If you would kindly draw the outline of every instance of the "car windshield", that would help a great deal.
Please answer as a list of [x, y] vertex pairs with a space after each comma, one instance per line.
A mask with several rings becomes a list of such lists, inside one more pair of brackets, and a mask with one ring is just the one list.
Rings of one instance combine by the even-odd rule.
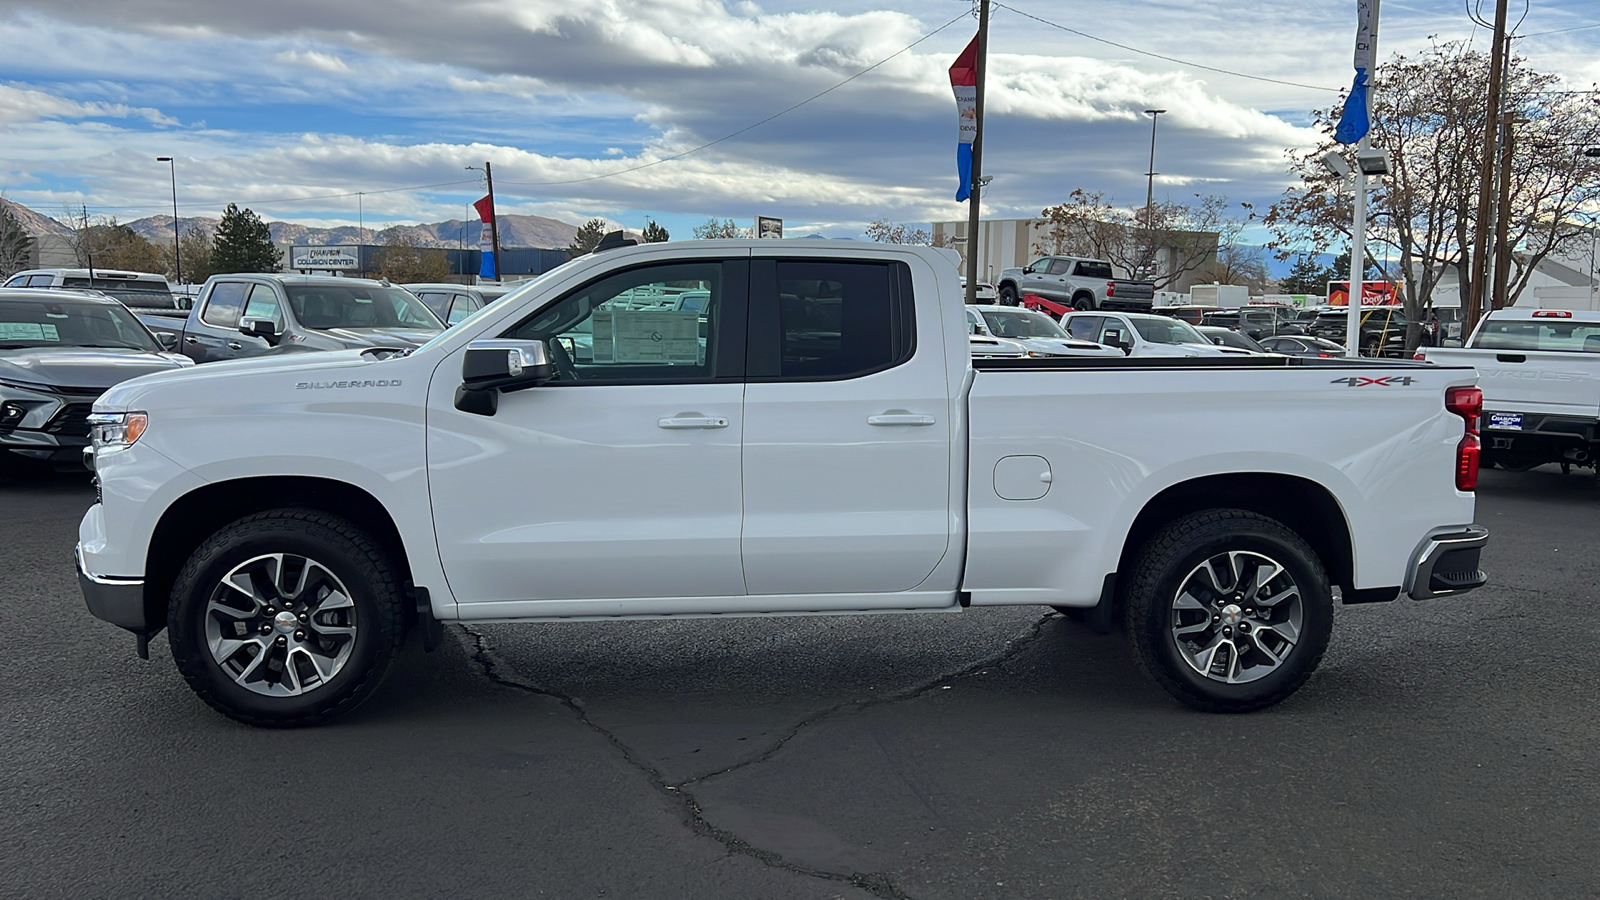
[[287, 287], [288, 298], [296, 320], [304, 327], [314, 329], [361, 328], [399, 328], [443, 331], [444, 324], [424, 303], [405, 290], [371, 285], [318, 285], [291, 285]]
[[1506, 350], [1556, 351], [1600, 353], [1600, 323], [1578, 323], [1556, 319], [1543, 321], [1497, 321], [1492, 319], [1485, 323], [1472, 342], [1474, 348]]
[[65, 277], [62, 283], [64, 289], [89, 289], [102, 292], [113, 297], [129, 306], [146, 308], [177, 309], [177, 305], [165, 281], [120, 279], [111, 278]]
[[144, 326], [125, 308], [114, 304], [65, 301], [0, 300], [0, 350], [40, 347], [71, 347], [120, 348], [157, 352], [162, 350]]
[[1195, 344], [1211, 346], [1212, 342], [1187, 323], [1174, 319], [1147, 317], [1130, 317], [1133, 326], [1144, 340], [1154, 343], [1169, 344]]
[[1012, 338], [1053, 338], [1064, 339], [1069, 337], [1056, 322], [1044, 314], [1024, 311], [993, 311], [985, 310], [981, 314], [990, 333], [997, 337]]

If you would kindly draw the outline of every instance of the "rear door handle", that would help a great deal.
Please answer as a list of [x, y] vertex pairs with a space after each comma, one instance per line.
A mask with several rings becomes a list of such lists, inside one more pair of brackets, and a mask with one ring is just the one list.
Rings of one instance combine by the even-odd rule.
[[729, 423], [726, 418], [714, 417], [670, 417], [658, 420], [658, 427], [671, 430], [692, 429], [717, 429], [727, 427]]
[[238, 342], [230, 341], [226, 343], [228, 348], [234, 350], [238, 350], [242, 349], [242, 345]]
[[867, 420], [869, 425], [878, 426], [930, 426], [936, 424], [935, 417], [928, 415], [901, 413], [887, 413], [879, 415], [869, 416]]

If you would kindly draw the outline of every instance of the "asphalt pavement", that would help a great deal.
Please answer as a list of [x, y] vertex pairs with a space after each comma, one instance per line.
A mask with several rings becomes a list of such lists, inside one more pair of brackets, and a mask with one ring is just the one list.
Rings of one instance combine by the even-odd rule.
[[251, 730], [218, 716], [194, 698], [172, 666], [163, 635], [140, 662], [129, 635], [88, 616], [69, 562], [77, 521], [93, 497], [83, 477], [35, 475], [0, 485], [0, 897], [452, 897], [831, 898], [1600, 896], [1600, 729], [1594, 605], [1600, 574], [1600, 492], [1592, 478], [1545, 469], [1528, 473], [1484, 472], [1477, 520], [1494, 531], [1484, 562], [1492, 584], [1463, 598], [1338, 608], [1334, 638], [1317, 677], [1279, 708], [1247, 716], [1210, 716], [1179, 709], [1135, 670], [1119, 638], [1096, 635], [1042, 608], [971, 610], [960, 614], [457, 627], [433, 656], [411, 646], [374, 700], [334, 726], [298, 731]]

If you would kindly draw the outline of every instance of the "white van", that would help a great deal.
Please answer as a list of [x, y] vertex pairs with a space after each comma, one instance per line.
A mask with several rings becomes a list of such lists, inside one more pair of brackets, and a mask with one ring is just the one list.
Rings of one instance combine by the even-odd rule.
[[5, 282], [4, 287], [57, 288], [98, 291], [116, 298], [127, 306], [149, 309], [187, 309], [173, 294], [164, 275], [107, 269], [81, 269], [51, 268], [27, 270], [17, 273]]

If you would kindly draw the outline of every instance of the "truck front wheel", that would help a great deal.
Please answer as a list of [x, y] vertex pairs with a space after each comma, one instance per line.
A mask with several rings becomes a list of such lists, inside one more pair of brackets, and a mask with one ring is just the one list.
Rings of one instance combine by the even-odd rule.
[[314, 510], [290, 509], [260, 513], [238, 520], [210, 537], [194, 552], [176, 579], [169, 603], [169, 643], [178, 668], [196, 694], [219, 712], [247, 724], [278, 727], [322, 724], [352, 709], [377, 687], [402, 638], [404, 592], [390, 560], [373, 539], [347, 520]]
[[1010, 306], [1017, 306], [1019, 303], [1019, 298], [1016, 287], [1008, 282], [1000, 285], [998, 292], [998, 300], [1001, 305]]
[[1299, 689], [1320, 663], [1332, 630], [1332, 591], [1321, 562], [1308, 544], [1278, 521], [1243, 510], [1218, 509], [1191, 514], [1174, 521], [1156, 533], [1142, 549], [1126, 597], [1127, 628], [1138, 664], [1174, 698], [1193, 709], [1216, 712], [1247, 712], [1273, 706]]

